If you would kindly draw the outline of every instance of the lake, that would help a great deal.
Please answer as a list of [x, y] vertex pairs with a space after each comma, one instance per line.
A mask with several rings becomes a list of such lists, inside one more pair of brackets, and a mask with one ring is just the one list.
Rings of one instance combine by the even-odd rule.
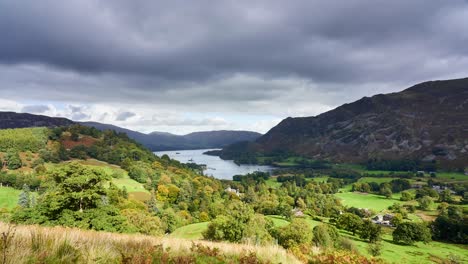
[[204, 155], [203, 153], [212, 149], [201, 149], [197, 150], [190, 150], [168, 151], [162, 151], [154, 152], [156, 155], [161, 156], [165, 154], [171, 158], [179, 161], [183, 163], [190, 163], [205, 164], [208, 168], [204, 171], [205, 175], [210, 175], [214, 177], [219, 179], [223, 179], [232, 180], [232, 176], [237, 175], [242, 175], [253, 172], [258, 171], [268, 172], [274, 169], [270, 166], [254, 165], [236, 165], [233, 161], [229, 160], [223, 160], [216, 156]]

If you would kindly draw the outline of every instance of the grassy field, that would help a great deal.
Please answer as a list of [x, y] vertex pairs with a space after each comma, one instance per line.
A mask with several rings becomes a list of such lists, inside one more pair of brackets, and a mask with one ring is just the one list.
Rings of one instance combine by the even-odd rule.
[[385, 177], [363, 177], [359, 179], [358, 182], [363, 183], [375, 182], [380, 184], [381, 183], [391, 182], [393, 180], [397, 178]]
[[[468, 246], [450, 244], [437, 242], [434, 241], [427, 244], [421, 243], [417, 243], [412, 246], [393, 244], [391, 235], [383, 235], [382, 246], [382, 255], [378, 257], [390, 263], [432, 263], [440, 261], [442, 259], [447, 259], [450, 255], [455, 256], [461, 261], [465, 261], [459, 263], [467, 263], [468, 257]], [[370, 256], [367, 251], [368, 243], [342, 230], [341, 235], [347, 237], [352, 240], [357, 247], [360, 253], [367, 256]]]
[[388, 208], [389, 206], [394, 204], [395, 202], [399, 202], [399, 195], [394, 195], [392, 199], [388, 199], [383, 196], [374, 194], [370, 194], [354, 192], [343, 192], [335, 194], [336, 197], [340, 198], [344, 206], [345, 205], [351, 207], [364, 208], [373, 209], [377, 211], [381, 211]]
[[120, 179], [113, 179], [112, 182], [113, 183], [119, 188], [121, 188], [125, 187], [129, 193], [136, 192], [140, 192], [149, 193], [143, 186], [142, 184], [132, 179], [128, 178], [122, 178]]
[[0, 208], [3, 208], [12, 209], [17, 206], [18, 202], [18, 197], [21, 192], [22, 191], [18, 190], [8, 187], [0, 187]]
[[436, 179], [444, 179], [451, 180], [464, 181], [468, 181], [468, 175], [462, 174], [464, 173], [446, 172], [437, 172], [436, 175]]
[[268, 215], [266, 217], [273, 221], [274, 226], [277, 227], [282, 227], [288, 225], [290, 222], [283, 217], [276, 215]]
[[195, 240], [202, 239], [203, 237], [202, 233], [206, 230], [207, 230], [209, 222], [200, 222], [202, 223], [197, 223], [184, 226], [177, 229], [174, 232], [170, 234], [170, 237]]
[[271, 177], [267, 180], [266, 181], [266, 185], [271, 188], [278, 188], [280, 187], [282, 183], [278, 182], [277, 183], [277, 178], [275, 177]]

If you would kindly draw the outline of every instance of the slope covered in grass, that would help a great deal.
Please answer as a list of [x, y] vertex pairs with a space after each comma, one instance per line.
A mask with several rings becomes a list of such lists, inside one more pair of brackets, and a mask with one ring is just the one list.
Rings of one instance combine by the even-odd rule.
[[170, 236], [176, 238], [190, 239], [195, 240], [202, 239], [203, 237], [203, 232], [207, 230], [209, 222], [200, 222], [202, 223], [197, 223], [184, 226], [181, 227], [175, 230]]
[[18, 198], [21, 191], [8, 187], [0, 187], [0, 208], [3, 208], [12, 209], [17, 206], [18, 202]]
[[[5, 252], [8, 263], [227, 263], [300, 263], [297, 259], [278, 246], [270, 246], [266, 247], [240, 244], [218, 243], [199, 241], [195, 243], [193, 241], [168, 237], [155, 237], [139, 235], [129, 235], [82, 230], [58, 227], [17, 226], [10, 230], [11, 242], [7, 247]], [[8, 232], [9, 226], [0, 222], [0, 232]]]

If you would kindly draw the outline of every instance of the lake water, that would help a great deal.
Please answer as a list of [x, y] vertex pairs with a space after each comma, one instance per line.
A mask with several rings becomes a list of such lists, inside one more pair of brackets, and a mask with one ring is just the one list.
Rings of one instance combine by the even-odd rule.
[[203, 153], [213, 149], [203, 149], [199, 150], [190, 150], [168, 151], [162, 151], [154, 152], [156, 155], [161, 156], [165, 154], [169, 156], [170, 158], [175, 159], [183, 163], [190, 163], [205, 164], [208, 168], [204, 171], [205, 175], [210, 175], [216, 178], [221, 179], [225, 179], [232, 180], [232, 176], [237, 175], [242, 175], [253, 172], [258, 171], [268, 172], [272, 170], [272, 167], [268, 166], [254, 165], [236, 165], [233, 161], [229, 160], [223, 160], [216, 156], [204, 155]]

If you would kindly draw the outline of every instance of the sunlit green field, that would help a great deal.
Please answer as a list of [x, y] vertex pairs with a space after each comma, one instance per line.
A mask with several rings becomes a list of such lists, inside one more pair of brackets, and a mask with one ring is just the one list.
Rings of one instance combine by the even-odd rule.
[[0, 208], [3, 208], [12, 209], [17, 206], [18, 202], [18, 197], [21, 192], [22, 191], [18, 190], [8, 187], [0, 187]]
[[283, 217], [276, 215], [270, 215], [265, 217], [270, 218], [268, 219], [272, 220], [272, 221], [275, 227], [282, 227], [287, 225], [291, 222], [288, 221]]
[[361, 193], [355, 192], [341, 192], [334, 195], [342, 200], [342, 204], [350, 207], [365, 208], [372, 209], [376, 211], [381, 211], [388, 208], [389, 206], [394, 204], [395, 202], [399, 202], [399, 194], [395, 194], [392, 199], [388, 199], [383, 196], [374, 194]]
[[359, 179], [358, 182], [367, 183], [371, 182], [375, 182], [380, 184], [381, 183], [391, 182], [393, 180], [397, 178], [385, 177], [363, 177]]
[[112, 182], [114, 184], [119, 188], [121, 189], [124, 187], [126, 188], [129, 193], [134, 192], [144, 192], [149, 193], [143, 186], [142, 184], [132, 179], [128, 178], [124, 178], [120, 179], [113, 179]]
[[[460, 260], [460, 263], [467, 263], [468, 257], [468, 247], [460, 245], [436, 242], [434, 241], [427, 244], [419, 242], [412, 246], [394, 244], [392, 241], [392, 236], [389, 234], [383, 236], [382, 245], [382, 255], [378, 257], [390, 263], [434, 263], [441, 258], [446, 259], [450, 256], [452, 256]], [[367, 251], [368, 243], [346, 232], [342, 231], [340, 235], [350, 238], [356, 246], [361, 254], [369, 256]]]
[[202, 233], [207, 229], [209, 222], [200, 222], [202, 223], [197, 223], [184, 226], [177, 229], [170, 235], [171, 237], [189, 239], [197, 240], [198, 239], [202, 239], [203, 237]]

